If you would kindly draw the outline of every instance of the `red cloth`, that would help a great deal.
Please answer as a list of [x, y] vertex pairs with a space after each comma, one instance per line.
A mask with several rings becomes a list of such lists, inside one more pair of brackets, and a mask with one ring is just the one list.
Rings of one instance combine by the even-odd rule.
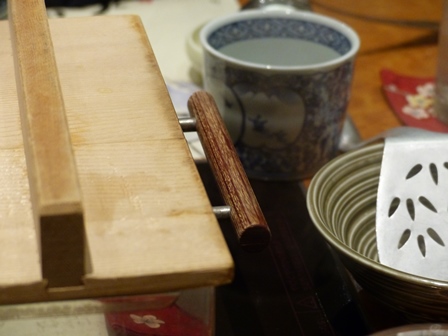
[[424, 129], [437, 132], [448, 132], [448, 126], [440, 121], [434, 114], [433, 106], [434, 92], [434, 80], [432, 77], [422, 78], [408, 76], [397, 74], [390, 70], [385, 69], [380, 72], [384, 92], [389, 103], [397, 116], [405, 125]]
[[153, 310], [119, 312], [107, 313], [105, 317], [108, 328], [109, 334], [115, 336], [203, 336], [207, 336], [211, 334], [211, 326], [207, 326], [206, 323], [184, 311], [174, 304], [166, 308]]

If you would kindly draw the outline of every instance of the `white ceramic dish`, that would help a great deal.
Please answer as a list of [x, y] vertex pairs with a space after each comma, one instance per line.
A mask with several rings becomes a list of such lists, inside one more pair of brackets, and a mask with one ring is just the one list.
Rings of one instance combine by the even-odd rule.
[[186, 42], [186, 49], [187, 55], [190, 61], [191, 61], [192, 69], [195, 73], [196, 76], [200, 77], [202, 76], [203, 60], [203, 55], [202, 48], [200, 42], [200, 32], [204, 24], [197, 26], [193, 31], [191, 31], [188, 35]]

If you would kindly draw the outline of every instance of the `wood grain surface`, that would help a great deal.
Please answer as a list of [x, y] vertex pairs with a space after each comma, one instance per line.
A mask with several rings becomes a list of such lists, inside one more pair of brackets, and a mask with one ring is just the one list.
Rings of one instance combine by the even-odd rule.
[[51, 287], [80, 285], [85, 272], [85, 263], [84, 220], [80, 186], [66, 118], [65, 107], [57, 69], [44, 1], [40, 0], [12, 0], [8, 2], [10, 28], [16, 74], [17, 91], [20, 110], [22, 130], [33, 211], [40, 244], [42, 270], [43, 276]]
[[241, 246], [248, 251], [259, 251], [267, 247], [271, 237], [269, 228], [239, 158], [213, 98], [208, 92], [200, 91], [192, 95], [188, 102], [189, 111], [196, 119], [196, 128], [208, 160], [222, 194], [224, 200], [231, 208], [231, 219]]
[[0, 182], [3, 186], [0, 190], [0, 243], [2, 247], [0, 255], [0, 303], [24, 302], [143, 293], [156, 293], [202, 286], [213, 286], [230, 282], [233, 276], [233, 262], [192, 158], [151, 47], [139, 18], [134, 16], [103, 16], [95, 17], [48, 20], [50, 27], [71, 140], [76, 161], [84, 208], [86, 239], [88, 250], [88, 269], [81, 285], [72, 287], [47, 288], [41, 274], [36, 231], [33, 222], [20, 120], [8, 23], [0, 21], [0, 72], [3, 78], [0, 84]]

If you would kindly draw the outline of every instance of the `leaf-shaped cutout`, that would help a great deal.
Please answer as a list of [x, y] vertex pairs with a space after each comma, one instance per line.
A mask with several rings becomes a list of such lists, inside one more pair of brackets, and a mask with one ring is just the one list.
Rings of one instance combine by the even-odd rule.
[[436, 213], [437, 213], [437, 209], [435, 207], [426, 197], [422, 196], [421, 195], [418, 199], [422, 205], [426, 207], [428, 209]]
[[402, 234], [399, 241], [398, 245], [398, 249], [402, 248], [406, 243], [409, 239], [411, 235], [411, 231], [410, 229], [406, 229]]
[[418, 247], [423, 257], [427, 256], [426, 255], [426, 248], [425, 239], [423, 235], [420, 235], [417, 237]]
[[438, 171], [437, 166], [433, 163], [432, 162], [429, 166], [430, 173], [433, 180], [436, 185], [438, 184]]
[[406, 177], [406, 179], [409, 179], [413, 177], [419, 173], [422, 169], [423, 168], [421, 164], [418, 164], [411, 168]]
[[434, 229], [430, 228], [428, 228], [427, 231], [428, 235], [438, 244], [442, 246], [446, 246], [445, 245], [442, 239], [439, 235]]
[[412, 199], [407, 199], [406, 204], [407, 209], [410, 216], [413, 221], [415, 218], [415, 210], [414, 203]]
[[395, 213], [399, 206], [401, 201], [400, 198], [396, 197], [394, 197], [394, 198], [391, 202], [389, 208], [388, 216], [390, 217]]

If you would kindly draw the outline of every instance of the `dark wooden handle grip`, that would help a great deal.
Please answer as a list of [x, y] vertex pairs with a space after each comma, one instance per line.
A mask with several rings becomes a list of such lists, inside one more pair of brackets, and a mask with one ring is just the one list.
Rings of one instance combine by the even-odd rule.
[[196, 129], [224, 200], [231, 208], [231, 219], [241, 247], [248, 251], [259, 251], [266, 247], [269, 243], [271, 235], [270, 231], [251, 186], [237, 154], [228, 132], [219, 113], [217, 106], [212, 96], [208, 92], [201, 91], [193, 94], [188, 101], [189, 112], [196, 118]]

